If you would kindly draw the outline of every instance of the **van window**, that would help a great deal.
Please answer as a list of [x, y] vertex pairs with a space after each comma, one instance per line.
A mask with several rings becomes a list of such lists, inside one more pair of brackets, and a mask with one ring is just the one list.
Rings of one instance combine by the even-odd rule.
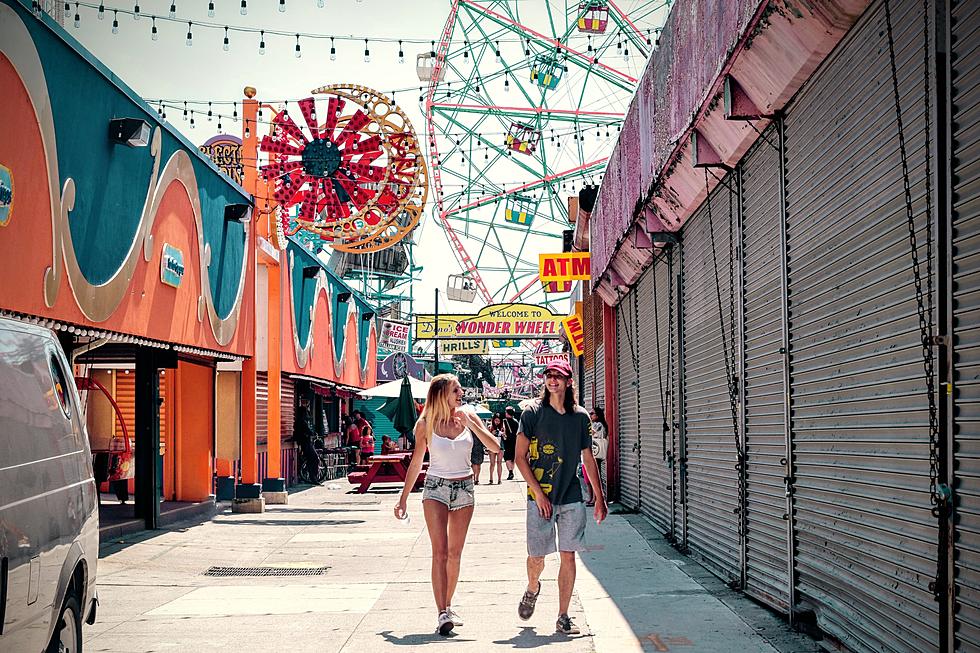
[[66, 376], [60, 362], [55, 354], [51, 353], [49, 356], [49, 364], [52, 378], [52, 382], [54, 394], [64, 413], [67, 419], [71, 419], [72, 411], [69, 386]]

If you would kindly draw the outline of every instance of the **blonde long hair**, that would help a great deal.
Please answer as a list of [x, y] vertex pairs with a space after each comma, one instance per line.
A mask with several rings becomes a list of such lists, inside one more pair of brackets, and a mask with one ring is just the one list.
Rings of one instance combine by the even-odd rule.
[[455, 386], [458, 382], [458, 378], [453, 374], [441, 374], [434, 377], [431, 382], [428, 391], [425, 405], [419, 419], [424, 421], [423, 431], [427, 443], [431, 442], [431, 437], [434, 427], [437, 422], [447, 423], [453, 416], [454, 410], [449, 403], [449, 396]]

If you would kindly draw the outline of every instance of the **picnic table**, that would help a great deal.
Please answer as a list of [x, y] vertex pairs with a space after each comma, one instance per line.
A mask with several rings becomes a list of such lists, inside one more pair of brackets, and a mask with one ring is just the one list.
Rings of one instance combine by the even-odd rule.
[[[412, 456], [412, 452], [401, 452], [392, 454], [375, 455], [370, 458], [366, 470], [348, 473], [348, 481], [353, 485], [358, 485], [357, 493], [366, 493], [373, 483], [405, 483], [407, 472]], [[413, 489], [417, 489], [424, 482], [426, 474], [424, 464]]]

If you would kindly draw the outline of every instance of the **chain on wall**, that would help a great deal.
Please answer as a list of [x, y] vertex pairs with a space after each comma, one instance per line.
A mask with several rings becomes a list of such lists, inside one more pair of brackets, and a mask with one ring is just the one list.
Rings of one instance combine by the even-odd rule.
[[734, 192], [722, 179], [721, 183], [728, 187], [729, 212], [729, 334], [725, 332], [724, 311], [721, 294], [721, 283], [718, 266], [711, 201], [707, 169], [705, 169], [705, 184], [708, 225], [714, 271], [719, 320], [732, 420], [736, 462], [735, 466], [737, 477], [737, 505], [733, 512], [737, 517], [737, 527], [740, 551], [744, 546], [746, 529], [746, 468], [741, 442], [738, 415], [739, 380], [736, 371], [737, 350], [735, 345], [734, 238], [734, 212], [733, 208]]
[[952, 490], [946, 483], [939, 483], [940, 441], [933, 347], [939, 344], [934, 337], [933, 266], [933, 243], [932, 224], [933, 214], [931, 169], [930, 76], [929, 1], [923, 2], [924, 40], [923, 71], [924, 83], [926, 211], [925, 215], [926, 255], [926, 289], [923, 290], [922, 272], [915, 226], [915, 214], [912, 201], [907, 145], [901, 106], [890, 2], [886, 0], [884, 4], [891, 73], [903, 180], [903, 186], [923, 364], [928, 402], [929, 476], [929, 489], [933, 516], [939, 519], [937, 572], [933, 581], [929, 583], [929, 589], [937, 600], [941, 600], [948, 590], [946, 581], [945, 564], [949, 542], [948, 524], [952, 509]]

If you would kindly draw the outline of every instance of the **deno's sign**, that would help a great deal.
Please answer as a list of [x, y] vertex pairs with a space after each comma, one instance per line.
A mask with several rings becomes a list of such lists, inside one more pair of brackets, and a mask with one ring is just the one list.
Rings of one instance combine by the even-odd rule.
[[185, 270], [182, 251], [164, 242], [161, 260], [161, 282], [175, 288], [179, 287]]

